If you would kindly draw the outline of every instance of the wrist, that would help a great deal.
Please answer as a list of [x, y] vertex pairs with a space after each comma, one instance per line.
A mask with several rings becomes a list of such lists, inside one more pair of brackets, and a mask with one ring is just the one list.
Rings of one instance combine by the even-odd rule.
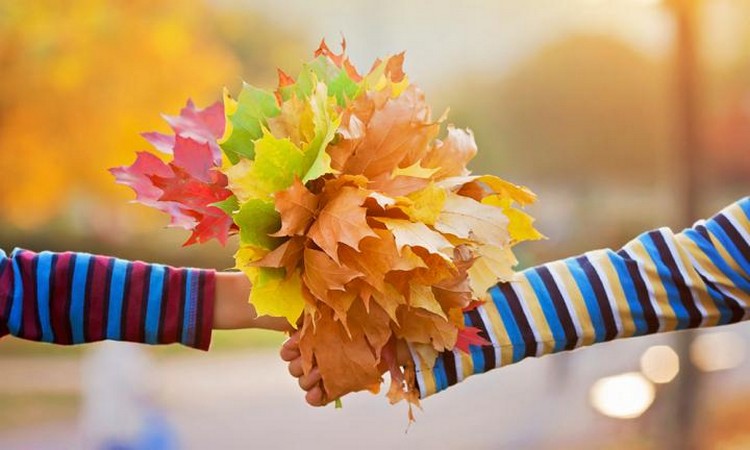
[[233, 329], [250, 328], [254, 327], [254, 322], [257, 316], [253, 307], [248, 303], [251, 287], [249, 280], [240, 272], [216, 272], [216, 285], [214, 303], [214, 312], [213, 329]]
[[245, 275], [240, 272], [216, 272], [216, 282], [213, 329], [239, 329], [256, 328], [281, 331], [286, 331], [291, 328], [285, 319], [265, 316], [258, 317], [254, 307], [248, 302], [252, 285]]

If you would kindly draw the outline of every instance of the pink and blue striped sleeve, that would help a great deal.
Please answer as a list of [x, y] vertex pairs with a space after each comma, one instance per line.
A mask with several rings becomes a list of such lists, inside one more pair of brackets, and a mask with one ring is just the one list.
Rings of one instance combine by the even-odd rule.
[[23, 339], [67, 345], [107, 340], [125, 341], [152, 344], [178, 343], [206, 351], [210, 344], [212, 327], [215, 284], [215, 272], [210, 270], [179, 268], [82, 253], [34, 252], [16, 248], [9, 257], [0, 249], [0, 337], [9, 334]]

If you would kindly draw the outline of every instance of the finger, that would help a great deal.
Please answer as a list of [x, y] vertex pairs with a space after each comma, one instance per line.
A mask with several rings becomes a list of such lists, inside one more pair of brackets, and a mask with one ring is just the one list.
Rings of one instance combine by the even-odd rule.
[[319, 385], [314, 387], [308, 391], [305, 397], [306, 400], [309, 405], [317, 407], [325, 405], [325, 401], [323, 391]]
[[302, 376], [303, 375], [302, 360], [301, 358], [297, 358], [290, 362], [288, 367], [289, 373], [293, 376], [298, 378]]
[[290, 336], [282, 345], [282, 347], [293, 349], [298, 349], [299, 347], [299, 343], [300, 337], [299, 332], [296, 332]]
[[314, 367], [309, 374], [301, 376], [299, 379], [299, 385], [303, 390], [307, 391], [316, 386], [320, 382], [321, 378], [319, 371], [317, 367]]
[[298, 348], [293, 348], [285, 346], [282, 346], [280, 353], [281, 359], [285, 361], [290, 362], [296, 359], [300, 358], [300, 352]]

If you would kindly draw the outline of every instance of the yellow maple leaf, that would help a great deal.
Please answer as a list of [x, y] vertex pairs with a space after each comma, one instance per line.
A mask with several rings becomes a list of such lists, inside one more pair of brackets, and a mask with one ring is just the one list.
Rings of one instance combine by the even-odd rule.
[[438, 171], [441, 169], [437, 168], [425, 168], [421, 166], [419, 161], [405, 168], [397, 167], [394, 169], [391, 176], [395, 178], [395, 177], [400, 176], [405, 176], [419, 178], [426, 178], [428, 179]]
[[393, 233], [397, 247], [400, 251], [406, 246], [423, 248], [430, 253], [437, 254], [447, 260], [451, 261], [451, 255], [447, 252], [453, 248], [452, 244], [442, 235], [438, 232], [431, 229], [421, 222], [411, 222], [407, 220], [375, 217], [375, 219], [382, 223]]
[[408, 197], [411, 201], [411, 205], [401, 208], [413, 221], [422, 222], [428, 225], [434, 225], [443, 209], [446, 198], [446, 191], [430, 183], [426, 188], [408, 195]]
[[251, 279], [257, 275], [257, 268], [252, 264], [264, 257], [269, 251], [263, 248], [250, 245], [242, 245], [234, 255], [235, 261], [235, 268], [242, 271], [248, 275]]
[[476, 259], [468, 270], [469, 279], [472, 290], [476, 295], [480, 295], [499, 281], [508, 281], [514, 274], [512, 268], [518, 263], [509, 246], [500, 247], [490, 245], [480, 246], [475, 251]]
[[536, 200], [536, 194], [524, 186], [519, 186], [493, 175], [484, 175], [476, 178], [479, 181], [484, 183], [497, 194], [503, 197], [508, 197], [522, 206], [534, 203]]
[[285, 317], [292, 327], [297, 328], [297, 322], [303, 311], [305, 303], [302, 293], [302, 286], [299, 273], [295, 272], [286, 277], [284, 269], [259, 268], [251, 280], [253, 285], [250, 296], [250, 301], [255, 308], [258, 315], [266, 315], [278, 317]]
[[507, 229], [508, 219], [502, 212], [500, 208], [478, 202], [471, 198], [450, 193], [446, 198], [444, 208], [435, 224], [435, 229], [443, 233], [474, 240], [484, 244], [490, 244], [498, 246], [506, 245], [508, 240], [508, 233]]
[[421, 308], [447, 319], [446, 315], [436, 298], [430, 286], [420, 285], [411, 283], [409, 291], [409, 305], [416, 308]]
[[234, 193], [240, 203], [244, 203], [253, 198], [256, 198], [260, 188], [257, 184], [257, 178], [252, 169], [253, 161], [246, 159], [241, 159], [238, 163], [224, 168], [223, 172], [227, 176], [229, 189]]
[[535, 220], [532, 216], [517, 208], [512, 207], [513, 199], [509, 197], [504, 197], [500, 195], [493, 195], [484, 198], [481, 203], [501, 207], [503, 212], [509, 221], [508, 226], [508, 231], [513, 244], [524, 241], [545, 239], [546, 237], [533, 226]]

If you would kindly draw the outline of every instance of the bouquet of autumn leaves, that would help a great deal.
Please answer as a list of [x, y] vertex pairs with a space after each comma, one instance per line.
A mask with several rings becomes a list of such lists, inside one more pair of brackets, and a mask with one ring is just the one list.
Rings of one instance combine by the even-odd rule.
[[470, 345], [490, 345], [476, 328], [464, 326], [463, 312], [482, 303], [485, 291], [499, 280], [509, 279], [516, 261], [510, 248], [520, 241], [540, 238], [529, 216], [518, 208], [535, 201], [532, 192], [491, 175], [471, 176], [466, 166], [478, 151], [471, 131], [448, 127], [444, 137], [438, 138], [446, 115], [434, 121], [423, 94], [402, 71], [403, 53], [376, 61], [368, 73], [360, 75], [344, 53], [334, 54], [323, 42], [311, 62], [304, 64], [296, 79], [279, 70], [279, 83], [274, 93], [245, 84], [236, 99], [225, 92], [223, 102], [200, 110], [190, 102], [177, 117], [165, 117], [175, 134], [147, 133], [143, 135], [164, 157], [141, 151], [133, 166], [111, 169], [119, 182], [133, 187], [138, 201], [171, 214], [171, 225], [193, 230], [185, 245], [216, 239], [224, 244], [230, 234], [240, 234], [235, 266], [253, 282], [250, 300], [259, 315], [282, 316], [300, 330], [300, 348], [306, 374], [317, 364], [326, 396], [332, 400], [355, 390], [379, 391], [385, 369], [391, 373], [390, 400], [417, 402], [413, 367], [398, 367], [395, 347], [405, 343], [426, 362], [434, 362], [439, 352], [459, 348], [467, 353]]

